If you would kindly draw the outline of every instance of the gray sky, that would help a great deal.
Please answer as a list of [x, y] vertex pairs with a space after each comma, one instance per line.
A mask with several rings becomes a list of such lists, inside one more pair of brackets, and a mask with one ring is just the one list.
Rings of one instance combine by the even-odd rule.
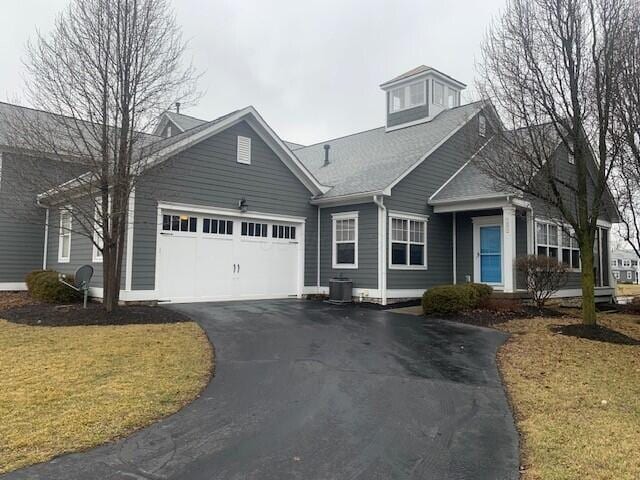
[[[413, 1], [389, 1], [377, 0], [355, 1], [323, 0], [319, 1], [191, 0], [173, 0], [177, 17], [190, 44], [190, 53], [196, 67], [205, 73], [199, 86], [205, 93], [197, 105], [182, 112], [207, 120], [252, 103], [281, 137], [287, 140], [307, 144], [379, 126], [384, 123], [384, 99], [379, 84], [419, 64], [430, 65], [472, 86], [474, 78], [474, 61], [479, 51], [479, 44], [491, 20], [504, 4], [506, 0], [460, 0], [454, 3], [431, 0]], [[55, 16], [69, 0], [21, 0], [3, 5], [0, 21], [0, 100], [13, 101], [22, 97], [22, 85], [24, 45], [37, 28], [45, 32], [50, 29]]]

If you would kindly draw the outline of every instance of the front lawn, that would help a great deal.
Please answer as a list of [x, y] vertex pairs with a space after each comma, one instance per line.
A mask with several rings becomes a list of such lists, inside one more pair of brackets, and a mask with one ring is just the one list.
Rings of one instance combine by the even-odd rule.
[[51, 327], [20, 325], [0, 320], [0, 473], [52, 458], [63, 453], [85, 449], [127, 434], [177, 410], [196, 397], [209, 380], [213, 365], [213, 352], [204, 332], [194, 322], [131, 325]]
[[598, 479], [637, 480], [640, 476], [640, 346], [631, 344], [640, 340], [640, 317], [620, 314], [600, 314], [600, 323], [614, 331], [609, 338], [625, 341], [624, 335], [628, 337], [628, 344], [607, 343], [555, 333], [554, 327], [580, 322], [577, 318], [517, 319], [496, 326], [512, 334], [509, 340], [501, 349], [498, 356], [499, 365], [513, 405], [522, 441], [524, 479]]

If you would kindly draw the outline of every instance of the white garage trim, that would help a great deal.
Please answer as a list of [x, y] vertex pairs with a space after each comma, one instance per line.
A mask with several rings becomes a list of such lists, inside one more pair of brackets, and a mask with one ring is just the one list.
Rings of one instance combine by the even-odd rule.
[[[252, 211], [242, 212], [238, 209], [234, 209], [204, 206], [200, 205], [158, 201], [158, 209], [174, 210], [197, 213], [239, 217], [248, 217], [258, 219], [296, 223], [304, 223], [307, 217], [301, 217], [275, 214]], [[161, 217], [159, 216], [160, 221], [158, 225], [161, 225]]]
[[27, 290], [26, 284], [23, 282], [6, 282], [4, 283], [0, 283], [0, 291], [20, 291]]
[[[291, 286], [296, 287], [292, 294], [299, 298], [303, 297], [304, 281], [305, 249], [305, 217], [292, 216], [252, 211], [243, 212], [233, 209], [159, 201], [157, 209], [155, 277], [156, 293], [156, 298], [162, 301], [176, 302], [225, 301], [276, 298], [288, 298], [292, 295], [283, 295], [261, 294], [258, 290], [254, 294], [242, 295], [244, 294], [212, 297], [201, 296], [172, 298], [163, 291], [162, 274], [161, 239], [163, 215], [169, 212], [195, 215], [200, 216], [205, 215], [229, 217], [240, 223], [245, 220], [262, 220], [266, 222], [276, 222], [290, 223], [297, 227], [296, 250], [295, 259], [297, 263], [297, 271], [294, 276], [288, 276], [295, 282]], [[240, 230], [234, 232], [234, 237], [240, 238]], [[198, 231], [195, 235], [201, 234], [200, 227], [200, 222], [198, 222]], [[143, 295], [147, 295], [152, 291], [146, 291]]]

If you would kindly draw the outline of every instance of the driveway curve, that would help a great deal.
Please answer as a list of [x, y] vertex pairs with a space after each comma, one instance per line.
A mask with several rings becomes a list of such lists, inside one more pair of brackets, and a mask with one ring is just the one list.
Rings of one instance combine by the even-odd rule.
[[518, 437], [495, 363], [495, 352], [507, 336], [497, 331], [356, 306], [340, 307], [312, 301], [281, 300], [237, 303], [204, 303], [172, 306], [198, 321], [216, 346], [216, 376], [198, 399], [179, 412], [127, 438], [84, 452], [68, 455], [5, 475], [5, 479], [90, 479], [113, 480], [138, 479], [224, 480], [435, 479], [518, 479]]

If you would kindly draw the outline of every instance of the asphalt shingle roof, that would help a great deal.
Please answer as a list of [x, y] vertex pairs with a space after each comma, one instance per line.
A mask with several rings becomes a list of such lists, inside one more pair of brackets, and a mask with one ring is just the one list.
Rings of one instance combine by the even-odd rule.
[[[458, 128], [465, 123], [483, 107], [481, 101], [443, 111], [429, 122], [388, 132], [382, 127], [297, 149], [293, 152], [318, 180], [322, 184], [333, 187], [323, 197], [332, 197], [383, 190]], [[324, 166], [324, 144], [330, 144], [329, 165]]]
[[465, 165], [462, 168], [445, 186], [430, 199], [430, 203], [437, 203], [464, 199], [471, 197], [482, 197], [499, 193], [500, 188], [496, 188], [495, 181], [485, 173], [481, 169], [477, 162], [472, 159]]
[[174, 124], [180, 128], [183, 132], [191, 129], [201, 125], [208, 122], [191, 116], [178, 113], [170, 111], [166, 111], [165, 114]]

